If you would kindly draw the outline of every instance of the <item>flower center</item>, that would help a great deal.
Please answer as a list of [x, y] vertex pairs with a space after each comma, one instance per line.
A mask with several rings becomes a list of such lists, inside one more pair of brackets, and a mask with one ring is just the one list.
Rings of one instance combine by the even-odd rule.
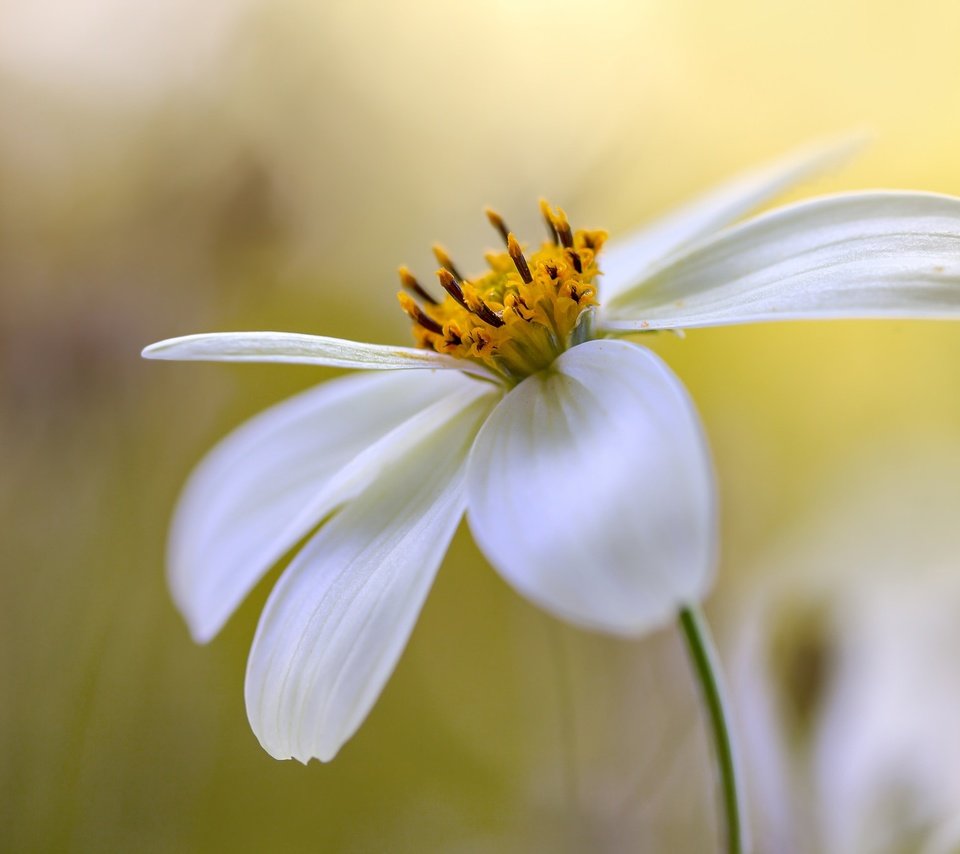
[[441, 268], [436, 274], [447, 296], [441, 302], [428, 293], [404, 266], [399, 271], [405, 290], [398, 294], [401, 306], [414, 322], [413, 331], [418, 346], [483, 364], [496, 372], [510, 385], [549, 366], [561, 352], [591, 337], [590, 307], [597, 305], [597, 256], [607, 236], [603, 231], [572, 230], [563, 211], [540, 202], [550, 237], [539, 249], [528, 256], [500, 216], [488, 208], [487, 217], [504, 240], [506, 251], [486, 254], [489, 271], [476, 278], [465, 279], [441, 247], [434, 246], [434, 253]]

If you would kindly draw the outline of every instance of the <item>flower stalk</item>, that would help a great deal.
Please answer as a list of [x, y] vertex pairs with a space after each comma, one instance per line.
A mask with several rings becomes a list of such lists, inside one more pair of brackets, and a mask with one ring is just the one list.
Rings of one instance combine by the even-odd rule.
[[710, 631], [700, 610], [691, 606], [680, 610], [678, 620], [697, 678], [709, 721], [719, 776], [721, 807], [724, 819], [727, 854], [744, 854], [748, 849], [746, 833], [744, 826], [743, 791], [741, 778], [718, 656]]

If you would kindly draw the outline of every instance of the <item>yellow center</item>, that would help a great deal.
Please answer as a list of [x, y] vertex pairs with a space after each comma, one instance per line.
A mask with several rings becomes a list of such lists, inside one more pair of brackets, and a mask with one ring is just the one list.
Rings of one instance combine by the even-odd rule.
[[487, 216], [506, 242], [507, 251], [486, 254], [489, 271], [477, 278], [465, 280], [441, 248], [433, 248], [442, 269], [436, 273], [446, 293], [445, 300], [436, 301], [403, 266], [400, 270], [401, 281], [411, 294], [402, 291], [397, 295], [404, 310], [414, 321], [413, 331], [418, 346], [483, 364], [497, 373], [510, 385], [549, 366], [561, 352], [591, 337], [589, 308], [597, 304], [597, 256], [607, 236], [604, 231], [571, 230], [564, 212], [541, 202], [541, 207], [551, 238], [529, 257], [498, 215], [488, 209]]

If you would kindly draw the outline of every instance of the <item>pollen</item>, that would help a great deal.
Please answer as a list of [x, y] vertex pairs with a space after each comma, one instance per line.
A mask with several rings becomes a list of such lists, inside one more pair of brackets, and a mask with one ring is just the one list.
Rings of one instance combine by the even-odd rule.
[[540, 206], [549, 236], [535, 252], [524, 247], [497, 212], [487, 209], [486, 216], [505, 244], [505, 251], [486, 253], [488, 271], [466, 280], [441, 246], [432, 247], [440, 268], [436, 275], [445, 296], [441, 300], [424, 288], [405, 266], [398, 271], [404, 290], [397, 294], [402, 308], [413, 322], [413, 335], [418, 346], [484, 365], [500, 375], [509, 386], [549, 366], [561, 352], [591, 337], [592, 308], [597, 305], [597, 258], [607, 236], [604, 231], [572, 230], [563, 210], [553, 209], [544, 200]]

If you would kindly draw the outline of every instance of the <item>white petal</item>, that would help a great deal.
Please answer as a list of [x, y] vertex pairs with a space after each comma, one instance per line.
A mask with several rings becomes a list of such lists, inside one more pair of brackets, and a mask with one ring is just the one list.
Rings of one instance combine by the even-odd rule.
[[838, 164], [860, 146], [863, 140], [859, 137], [849, 137], [806, 147], [774, 162], [739, 176], [648, 226], [626, 237], [610, 241], [604, 248], [601, 258], [601, 269], [605, 272], [601, 282], [601, 297], [607, 301], [640, 281], [652, 266], [661, 262], [685, 245], [703, 238], [728, 225], [803, 180]]
[[451, 402], [445, 418], [438, 412], [430, 427], [422, 430], [419, 443], [402, 461], [386, 469], [368, 490], [348, 505], [313, 537], [282, 575], [263, 612], [247, 666], [246, 699], [251, 726], [265, 749], [274, 757], [330, 760], [363, 721], [392, 671], [408, 639], [438, 567], [463, 511], [463, 471], [467, 452], [481, 422], [497, 397], [489, 394], [463, 408], [463, 398]]
[[169, 339], [149, 345], [142, 352], [143, 358], [167, 360], [244, 362], [274, 362], [306, 364], [352, 369], [377, 369], [388, 370], [422, 368], [447, 368], [488, 376], [483, 368], [465, 361], [424, 349], [373, 344], [312, 335], [276, 332], [230, 332], [198, 334]]
[[356, 493], [377, 474], [380, 464], [403, 450], [403, 437], [420, 428], [417, 414], [463, 388], [484, 389], [485, 385], [455, 372], [366, 374], [332, 380], [265, 411], [230, 434], [207, 455], [188, 480], [175, 512], [168, 550], [168, 578], [172, 593], [196, 640], [204, 642], [212, 638], [262, 575], [323, 517]]
[[932, 194], [878, 191], [825, 197], [779, 209], [726, 231], [653, 274], [650, 279], [610, 303], [602, 326], [612, 330], [681, 328], [776, 320], [869, 317], [960, 318], [960, 199]]
[[586, 627], [624, 635], [637, 635], [675, 617], [678, 607], [701, 599], [708, 589], [715, 561], [716, 527], [712, 469], [697, 415], [681, 383], [653, 353], [626, 341], [589, 341], [562, 354], [551, 369], [526, 379], [503, 399], [481, 430], [470, 457], [467, 479], [468, 521], [478, 543], [497, 570], [525, 596], [561, 618]]

